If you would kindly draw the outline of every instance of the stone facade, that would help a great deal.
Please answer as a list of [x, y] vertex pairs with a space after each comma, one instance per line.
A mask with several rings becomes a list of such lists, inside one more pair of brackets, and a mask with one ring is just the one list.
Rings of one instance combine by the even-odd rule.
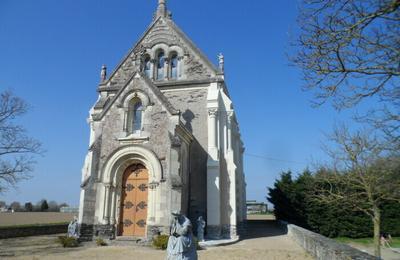
[[145, 233], [148, 239], [156, 232], [167, 233], [171, 217], [171, 211], [178, 210], [187, 215], [196, 228], [196, 219], [202, 215], [208, 223], [206, 233], [210, 237], [237, 237], [237, 225], [245, 220], [245, 183], [243, 169], [243, 147], [237, 121], [224, 79], [223, 71], [215, 67], [174, 23], [168, 14], [164, 1], [160, 1], [154, 20], [138, 43], [134, 46], [107, 79], [105, 67], [102, 68], [98, 100], [91, 110], [88, 121], [91, 129], [89, 148], [82, 172], [82, 178], [79, 222], [83, 228], [83, 237], [98, 236], [112, 238], [120, 234], [123, 199], [122, 192], [124, 188], [123, 173], [130, 165], [138, 163], [144, 166], [149, 172], [148, 188], [146, 229]]

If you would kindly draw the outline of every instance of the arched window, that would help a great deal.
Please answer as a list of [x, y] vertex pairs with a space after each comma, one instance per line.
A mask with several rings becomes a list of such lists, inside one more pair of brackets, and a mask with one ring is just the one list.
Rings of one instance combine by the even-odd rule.
[[151, 60], [149, 56], [146, 56], [144, 63], [144, 70], [145, 74], [147, 77], [151, 78]]
[[142, 122], [142, 114], [143, 108], [142, 103], [139, 99], [134, 105], [133, 110], [133, 131], [136, 132], [141, 130]]
[[139, 98], [135, 98], [130, 101], [129, 107], [128, 124], [128, 131], [131, 133], [135, 133], [139, 132], [142, 128], [142, 120], [143, 106], [141, 101]]
[[178, 57], [176, 53], [174, 53], [174, 55], [173, 53], [171, 57], [170, 68], [170, 78], [173, 79], [177, 79], [178, 77]]
[[164, 78], [164, 73], [165, 59], [165, 55], [163, 51], [160, 51], [157, 57], [157, 75], [156, 79], [159, 80], [163, 80]]

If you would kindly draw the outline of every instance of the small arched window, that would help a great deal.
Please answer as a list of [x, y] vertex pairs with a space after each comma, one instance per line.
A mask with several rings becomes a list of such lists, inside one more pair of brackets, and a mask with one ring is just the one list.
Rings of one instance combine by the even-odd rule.
[[151, 78], [151, 60], [149, 56], [148, 55], [145, 59], [144, 64], [144, 71], [146, 76], [150, 78]]
[[163, 51], [160, 51], [157, 57], [157, 75], [156, 79], [159, 80], [163, 80], [164, 78], [164, 73], [165, 59], [165, 55]]
[[175, 53], [171, 56], [170, 69], [170, 78], [173, 79], [177, 79], [178, 77], [178, 57], [176, 53]]
[[129, 108], [127, 124], [128, 128], [128, 132], [132, 133], [136, 133], [142, 130], [142, 122], [143, 106], [141, 101], [139, 98], [135, 98], [130, 101]]
[[143, 109], [142, 102], [139, 100], [134, 104], [133, 109], [133, 131], [136, 132], [141, 130], [142, 124], [142, 113]]

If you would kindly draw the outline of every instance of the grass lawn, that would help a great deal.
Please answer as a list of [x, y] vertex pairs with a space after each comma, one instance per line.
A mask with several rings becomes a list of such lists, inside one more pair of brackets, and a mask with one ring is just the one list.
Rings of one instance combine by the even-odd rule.
[[[373, 244], [373, 238], [353, 238], [343, 237], [339, 237], [334, 239], [339, 242], [348, 244], [351, 243], [355, 243], [363, 245], [368, 246]], [[390, 243], [391, 247], [398, 248], [400, 248], [400, 237], [392, 237], [392, 242]]]

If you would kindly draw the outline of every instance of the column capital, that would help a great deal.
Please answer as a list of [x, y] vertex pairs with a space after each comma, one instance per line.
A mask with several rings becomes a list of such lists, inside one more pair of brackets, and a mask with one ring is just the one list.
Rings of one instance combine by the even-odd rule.
[[209, 108], [208, 113], [210, 117], [215, 117], [216, 116], [218, 112], [217, 109], [210, 109]]

